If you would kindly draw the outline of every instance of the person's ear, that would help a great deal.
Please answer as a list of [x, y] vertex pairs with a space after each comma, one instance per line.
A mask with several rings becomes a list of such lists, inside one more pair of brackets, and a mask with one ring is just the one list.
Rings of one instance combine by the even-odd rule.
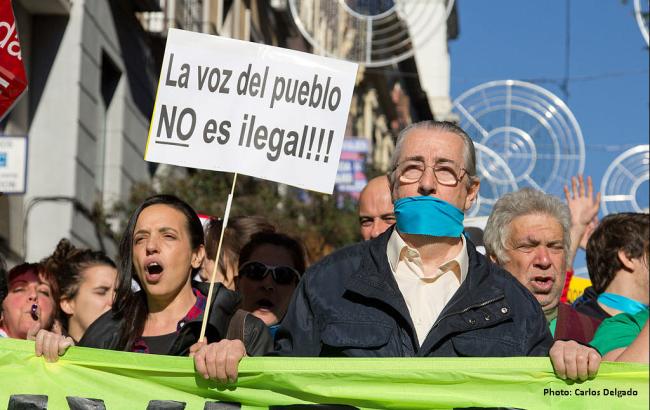
[[73, 315], [75, 310], [74, 307], [74, 302], [69, 299], [61, 299], [59, 304], [61, 309], [65, 314], [69, 315]]
[[623, 249], [619, 249], [617, 254], [619, 261], [624, 268], [629, 271], [634, 271], [634, 265], [633, 258], [630, 258]]
[[480, 181], [477, 177], [472, 177], [471, 182], [467, 190], [468, 193], [465, 202], [465, 207], [462, 211], [466, 211], [471, 208], [472, 204], [476, 201], [479, 191], [480, 185]]
[[491, 254], [488, 254], [489, 258], [493, 263], [498, 264], [497, 260], [495, 256]]
[[205, 257], [205, 249], [204, 245], [200, 245], [197, 249], [192, 252], [192, 256], [191, 263], [192, 268], [197, 269], [202, 266], [203, 261]]

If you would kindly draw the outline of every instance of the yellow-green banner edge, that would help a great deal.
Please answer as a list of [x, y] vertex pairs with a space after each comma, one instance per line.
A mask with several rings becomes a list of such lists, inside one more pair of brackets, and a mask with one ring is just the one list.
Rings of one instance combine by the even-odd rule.
[[640, 364], [602, 363], [597, 378], [581, 383], [569, 383], [555, 377], [548, 358], [390, 358], [370, 359], [336, 358], [246, 358], [240, 363], [238, 383], [230, 386], [221, 386], [196, 376], [192, 359], [184, 357], [159, 356], [72, 347], [57, 363], [48, 363], [41, 357], [34, 357], [34, 342], [2, 338], [0, 342], [0, 409], [7, 409], [11, 395], [46, 395], [49, 409], [69, 409], [66, 397], [102, 399], [106, 409], [146, 409], [150, 400], [167, 400], [185, 403], [186, 409], [203, 409], [206, 402], [222, 402], [241, 403], [241, 409], [266, 409], [272, 406], [299, 404], [344, 404], [363, 409], [425, 409], [471, 407], [509, 407], [531, 409], [565, 408], [570, 409], [647, 409], [649, 398], [649, 366]]

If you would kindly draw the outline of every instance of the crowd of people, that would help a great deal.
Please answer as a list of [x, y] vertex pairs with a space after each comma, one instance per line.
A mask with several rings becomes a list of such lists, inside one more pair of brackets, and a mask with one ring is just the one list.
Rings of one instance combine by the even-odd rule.
[[[549, 356], [558, 377], [583, 381], [596, 376], [601, 359], [648, 363], [649, 243], [650, 215], [630, 213], [612, 214], [598, 221], [599, 195], [594, 195], [591, 178], [574, 177], [565, 189], [566, 200], [528, 187], [505, 195], [495, 203], [484, 232], [484, 256], [464, 232], [464, 213], [473, 205], [480, 189], [474, 146], [468, 135], [453, 123], [428, 121], [406, 127], [398, 138], [390, 172], [369, 181], [359, 199], [360, 240], [308, 266], [302, 244], [259, 216], [233, 218], [222, 233], [223, 221], [213, 217], [204, 227], [192, 206], [172, 195], [156, 195], [145, 200], [132, 214], [121, 239], [117, 264], [101, 252], [74, 247], [66, 238], [60, 241], [52, 255], [39, 262], [19, 265], [0, 274], [0, 336], [35, 340], [35, 354], [54, 362], [71, 346], [193, 357], [198, 375], [224, 382], [235, 382], [239, 360], [246, 355], [385, 357], [465, 357]], [[584, 247], [592, 285], [574, 304], [567, 304], [564, 297], [578, 247]], [[201, 330], [207, 310], [205, 336]], [[212, 293], [208, 282], [216, 280]], [[218, 242], [223, 237], [217, 261]]]

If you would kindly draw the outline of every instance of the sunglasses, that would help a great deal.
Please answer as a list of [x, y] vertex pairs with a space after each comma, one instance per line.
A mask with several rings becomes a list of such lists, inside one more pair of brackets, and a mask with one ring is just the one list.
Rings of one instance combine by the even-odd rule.
[[292, 284], [299, 281], [300, 275], [296, 269], [286, 266], [269, 266], [263, 263], [254, 261], [250, 261], [243, 264], [239, 269], [239, 275], [243, 277], [244, 276], [255, 281], [262, 281], [270, 272], [273, 280], [276, 284], [283, 285]]

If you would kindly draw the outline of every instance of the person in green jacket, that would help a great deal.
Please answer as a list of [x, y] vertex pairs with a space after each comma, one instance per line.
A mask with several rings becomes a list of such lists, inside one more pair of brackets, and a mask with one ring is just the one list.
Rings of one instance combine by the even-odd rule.
[[592, 346], [599, 350], [604, 360], [608, 361], [649, 363], [649, 326], [648, 322], [649, 314], [649, 309], [645, 309], [634, 314], [622, 313], [607, 319], [600, 325], [591, 343]]

